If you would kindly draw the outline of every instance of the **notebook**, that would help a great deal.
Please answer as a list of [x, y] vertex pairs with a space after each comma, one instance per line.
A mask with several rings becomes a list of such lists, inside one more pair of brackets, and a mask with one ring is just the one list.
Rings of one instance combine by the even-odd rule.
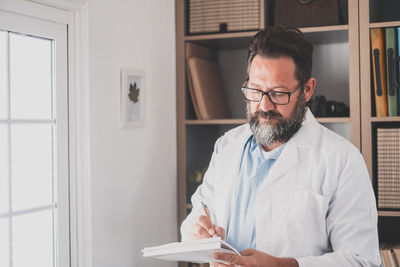
[[160, 259], [164, 260], [175, 261], [180, 261], [197, 263], [218, 262], [224, 262], [215, 259], [210, 255], [213, 253], [218, 252], [234, 254], [241, 255], [238, 251], [219, 237], [213, 237], [211, 238], [201, 239], [182, 242], [175, 242], [153, 247], [149, 247], [142, 249], [143, 257], [151, 257]]

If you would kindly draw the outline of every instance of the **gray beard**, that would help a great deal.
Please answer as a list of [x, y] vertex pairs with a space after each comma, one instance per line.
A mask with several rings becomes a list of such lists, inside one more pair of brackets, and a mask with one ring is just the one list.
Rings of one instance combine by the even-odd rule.
[[[257, 111], [252, 114], [250, 112], [249, 102], [247, 105], [247, 115], [249, 124], [252, 131], [257, 142], [262, 146], [269, 147], [274, 144], [279, 143], [284, 143], [288, 141], [300, 128], [303, 121], [305, 117], [306, 109], [306, 103], [303, 92], [301, 93], [295, 106], [293, 111], [289, 117], [290, 118], [284, 119], [280, 113], [273, 111], [269, 111], [265, 112], [261, 111]], [[260, 118], [268, 119], [260, 123]]]

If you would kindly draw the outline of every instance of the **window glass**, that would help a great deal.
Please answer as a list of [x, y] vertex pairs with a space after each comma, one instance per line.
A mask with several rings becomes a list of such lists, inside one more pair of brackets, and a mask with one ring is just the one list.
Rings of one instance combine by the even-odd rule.
[[0, 219], [0, 266], [9, 266], [9, 228], [8, 219]]
[[11, 151], [12, 201], [12, 207], [13, 211], [38, 206], [52, 204], [52, 126], [44, 124], [16, 124], [11, 126]]
[[[8, 147], [6, 125], [0, 123], [0, 178], [0, 214], [7, 212], [9, 203], [8, 200], [9, 197], [8, 192], [8, 174], [9, 164], [7, 158], [8, 160]], [[4, 266], [2, 265], [0, 264], [0, 266]]]
[[52, 95], [51, 91], [52, 87], [52, 51], [51, 46], [52, 44], [50, 40], [32, 37], [16, 34], [10, 34], [10, 67], [11, 107], [11, 119], [50, 119], [52, 113], [51, 109]]
[[3, 31], [0, 30], [0, 120], [6, 118], [7, 116], [7, 66], [8, 62], [7, 57], [7, 32]]
[[13, 225], [12, 230], [13, 242], [12, 240], [13, 252], [13, 267], [25, 267], [29, 266], [46, 267], [53, 267], [53, 229], [52, 210], [47, 210], [45, 211], [32, 213], [13, 217], [12, 222]]

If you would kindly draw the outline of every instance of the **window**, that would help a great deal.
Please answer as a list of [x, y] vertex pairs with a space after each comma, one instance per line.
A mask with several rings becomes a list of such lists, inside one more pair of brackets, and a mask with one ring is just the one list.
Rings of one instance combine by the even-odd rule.
[[53, 267], [69, 267], [69, 236], [68, 137], [67, 44], [67, 29], [65, 25], [0, 11], [0, 266], [17, 267], [30, 266]]

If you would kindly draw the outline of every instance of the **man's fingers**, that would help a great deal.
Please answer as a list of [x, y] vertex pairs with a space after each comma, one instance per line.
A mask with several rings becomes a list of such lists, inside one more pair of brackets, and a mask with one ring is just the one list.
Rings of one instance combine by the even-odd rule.
[[216, 267], [231, 267], [235, 265], [227, 265], [223, 263], [219, 262], [213, 262], [211, 266]]
[[215, 233], [214, 225], [212, 223], [209, 217], [202, 215], [200, 215], [198, 220], [198, 224], [204, 227], [208, 232], [212, 237]]
[[244, 256], [250, 256], [254, 254], [255, 250], [253, 249], [247, 249], [245, 250], [240, 252], [241, 255]]
[[222, 240], [225, 240], [225, 229], [221, 227], [217, 226], [215, 226], [216, 234], [220, 237], [221, 237]]
[[194, 224], [192, 227], [191, 234], [192, 232], [193, 239], [197, 239], [208, 238], [212, 237], [209, 233], [202, 225], [198, 224]]
[[234, 254], [224, 253], [213, 253], [212, 256], [214, 258], [228, 263], [232, 265], [245, 265], [245, 264], [242, 257], [238, 255]]

